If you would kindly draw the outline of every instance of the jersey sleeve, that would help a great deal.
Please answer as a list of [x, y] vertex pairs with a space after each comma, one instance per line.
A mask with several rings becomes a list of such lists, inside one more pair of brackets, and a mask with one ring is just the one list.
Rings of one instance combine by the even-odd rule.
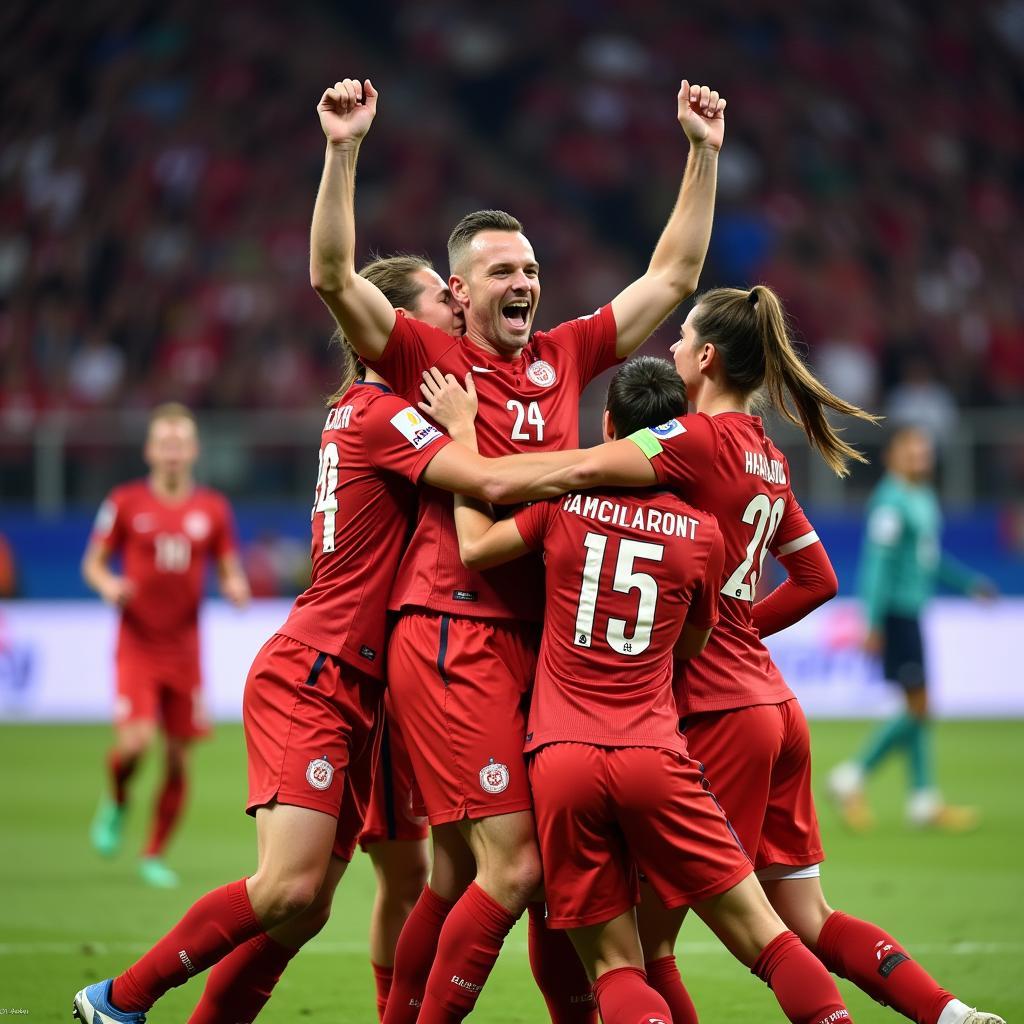
[[124, 496], [116, 490], [108, 495], [101, 505], [95, 518], [91, 534], [91, 541], [101, 543], [108, 551], [119, 551], [123, 545], [126, 533], [127, 514], [124, 505]]
[[416, 484], [429, 463], [451, 440], [404, 400], [394, 396], [383, 396], [372, 404], [362, 425], [363, 437], [369, 462], [378, 469], [399, 475]]
[[897, 562], [898, 546], [904, 531], [903, 515], [898, 504], [884, 500], [876, 501], [869, 510], [865, 540], [862, 548], [858, 588], [864, 607], [864, 613], [869, 628], [874, 629], [881, 625], [887, 605], [886, 597]]
[[789, 627], [819, 606], [834, 597], [838, 589], [838, 580], [822, 543], [810, 543], [779, 557], [788, 577], [765, 597], [754, 604], [752, 610], [753, 623], [762, 639]]
[[552, 340], [568, 346], [577, 362], [581, 392], [599, 373], [623, 361], [616, 353], [617, 329], [611, 305], [609, 304], [588, 315], [566, 322], [551, 330]]
[[710, 465], [717, 459], [719, 448], [719, 434], [712, 418], [702, 414], [695, 414], [681, 417], [656, 427], [640, 429], [627, 438], [637, 445], [651, 462], [659, 481], [669, 487], [680, 488], [704, 478]]
[[439, 329], [407, 317], [400, 309], [396, 313], [395, 324], [380, 359], [363, 361], [383, 377], [393, 391], [402, 395], [416, 393], [423, 371], [436, 363], [455, 341], [452, 337]]
[[215, 519], [215, 532], [211, 548], [214, 558], [219, 560], [237, 551], [238, 547], [237, 531], [234, 517], [230, 504], [223, 495], [218, 494], [216, 498]]
[[541, 550], [544, 546], [544, 540], [556, 509], [556, 501], [541, 501], [525, 506], [514, 513], [514, 521], [525, 544], [532, 550]]
[[[802, 508], [791, 491], [787, 497], [781, 521], [770, 542], [769, 549], [778, 559], [819, 542], [819, 537], [807, 518]], [[788, 465], [786, 471], [788, 476]]]
[[715, 521], [710, 519], [709, 524], [714, 530], [714, 537], [708, 553], [702, 580], [687, 615], [686, 624], [696, 629], [712, 629], [719, 619], [718, 606], [725, 560], [724, 539]]

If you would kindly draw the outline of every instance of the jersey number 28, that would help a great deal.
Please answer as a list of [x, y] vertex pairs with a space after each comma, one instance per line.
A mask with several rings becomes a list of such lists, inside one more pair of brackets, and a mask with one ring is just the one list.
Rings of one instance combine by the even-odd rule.
[[[752, 602], [757, 581], [761, 576], [765, 554], [778, 527], [785, 509], [785, 499], [781, 497], [772, 502], [768, 495], [762, 493], [754, 496], [743, 513], [742, 521], [754, 526], [754, 532], [747, 546], [744, 559], [729, 576], [721, 590], [722, 595]], [[756, 560], [757, 569], [753, 569]]]
[[[634, 589], [640, 591], [636, 623], [631, 636], [626, 636], [627, 620], [609, 617], [606, 636], [609, 646], [618, 653], [630, 656], [640, 655], [650, 644], [658, 595], [658, 583], [650, 574], [633, 571], [636, 559], [661, 562], [664, 554], [664, 545], [622, 539], [619, 543], [612, 588], [617, 593], [628, 594]], [[599, 587], [608, 539], [605, 535], [589, 532], [584, 541], [587, 552], [578, 602], [574, 642], [575, 646], [591, 648]]]

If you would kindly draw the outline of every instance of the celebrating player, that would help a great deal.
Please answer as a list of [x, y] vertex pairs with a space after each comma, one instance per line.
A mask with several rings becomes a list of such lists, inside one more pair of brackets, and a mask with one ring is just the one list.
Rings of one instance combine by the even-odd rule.
[[[485, 459], [454, 444], [369, 371], [332, 404], [323, 429], [312, 523], [313, 580], [281, 628], [261, 649], [249, 672], [242, 706], [249, 761], [249, 811], [256, 817], [259, 857], [257, 872], [202, 896], [168, 934], [122, 975], [89, 986], [75, 996], [74, 1013], [89, 1024], [141, 1023], [152, 1004], [171, 988], [220, 961], [191, 1024], [219, 1024], [255, 1018], [294, 952], [326, 922], [334, 891], [352, 855], [366, 809], [377, 752], [387, 598], [404, 544], [411, 485], [420, 481], [498, 501], [522, 498], [539, 471], [538, 455], [518, 462], [519, 470], [498, 479]], [[443, 300], [444, 283], [424, 265], [422, 275], [435, 300], [414, 310], [444, 330], [451, 330], [459, 314]]]
[[[507, 933], [541, 879], [522, 744], [524, 725], [521, 703], [531, 683], [540, 600], [539, 564], [535, 561], [492, 573], [468, 572], [460, 562], [448, 497], [426, 490], [413, 537], [399, 575], [391, 607], [401, 612], [389, 649], [389, 686], [395, 711], [406, 734], [438, 850], [470, 844], [478, 867], [474, 884], [445, 890], [437, 869], [447, 858], [436, 858], [432, 876], [400, 939], [386, 1022], [457, 1020], [468, 1014]], [[695, 287], [709, 242], [725, 103], [714, 91], [684, 82], [677, 98], [677, 117], [691, 145], [678, 201], [644, 275], [596, 313], [541, 333], [532, 329], [540, 294], [539, 264], [519, 222], [501, 211], [479, 211], [464, 218], [449, 237], [450, 287], [466, 315], [466, 338], [460, 342], [402, 317], [354, 272], [354, 177], [358, 150], [376, 112], [377, 93], [371, 83], [346, 79], [325, 92], [317, 109], [328, 143], [311, 233], [311, 280], [359, 354], [408, 399], [416, 395], [421, 372], [433, 364], [460, 377], [476, 374], [481, 404], [480, 444], [486, 454], [561, 448], [576, 444], [579, 393], [595, 375], [631, 353]]]
[[[214, 490], [195, 486], [192, 471], [199, 452], [195, 420], [187, 407], [169, 402], [151, 413], [144, 453], [150, 472], [147, 478], [116, 487], [101, 506], [81, 567], [86, 583], [121, 613], [116, 658], [115, 744], [108, 757], [110, 793], [102, 797], [91, 828], [91, 842], [103, 856], [113, 856], [119, 849], [132, 776], [159, 729], [165, 736], [164, 775], [140, 866], [141, 877], [150, 885], [168, 888], [178, 884], [177, 876], [161, 859], [180, 816], [186, 795], [188, 751], [192, 741], [208, 732], [201, 701], [198, 614], [208, 562], [216, 564], [222, 595], [239, 607], [249, 600], [249, 587], [237, 553], [232, 516], [226, 499]], [[120, 556], [121, 572], [111, 569], [112, 557]]]
[[973, 808], [947, 805], [936, 788], [930, 748], [930, 729], [920, 617], [938, 582], [982, 599], [993, 594], [992, 584], [941, 550], [941, 510], [930, 482], [934, 469], [934, 448], [929, 434], [912, 425], [896, 430], [886, 448], [887, 473], [869, 500], [867, 534], [862, 558], [860, 586], [869, 630], [864, 647], [871, 655], [881, 655], [885, 678], [904, 690], [905, 712], [878, 727], [857, 760], [840, 764], [829, 774], [829, 792], [839, 803], [845, 822], [856, 830], [868, 827], [874, 822], [863, 792], [864, 781], [891, 753], [903, 747], [911, 768], [912, 787], [906, 810], [910, 824], [957, 831], [975, 826], [978, 816]]
[[[813, 1024], [850, 1017], [828, 972], [772, 909], [752, 873], [752, 867], [680, 736], [672, 685], [672, 652], [685, 658], [702, 650], [717, 619], [724, 550], [715, 518], [688, 505], [662, 487], [645, 491], [598, 490], [532, 505], [497, 523], [477, 505], [456, 497], [455, 514], [462, 556], [467, 565], [484, 569], [537, 550], [545, 554], [546, 590], [544, 630], [526, 737], [551, 928], [567, 928], [592, 978], [604, 1024], [675, 1020], [663, 998], [647, 984], [634, 910], [637, 901], [635, 863], [666, 907], [693, 906], [731, 951], [770, 986], [790, 1020]], [[641, 356], [618, 370], [610, 385], [602, 429], [606, 442], [686, 413], [686, 391], [670, 363]], [[450, 423], [453, 434], [473, 445], [471, 414], [466, 426]]]
[[[564, 492], [598, 486], [668, 486], [716, 516], [725, 541], [725, 573], [719, 622], [704, 653], [679, 667], [674, 687], [690, 754], [706, 765], [708, 780], [753, 861], [770, 901], [784, 921], [832, 972], [850, 980], [869, 995], [921, 1024], [1001, 1024], [1001, 1017], [973, 1010], [939, 986], [893, 937], [877, 926], [831, 909], [822, 894], [819, 865], [823, 857], [810, 783], [810, 749], [806, 719], [760, 639], [795, 622], [835, 593], [836, 579], [825, 552], [792, 493], [787, 462], [752, 414], [755, 393], [764, 388], [772, 407], [803, 428], [809, 440], [836, 473], [845, 476], [847, 459], [864, 457], [842, 441], [825, 416], [826, 409], [871, 420], [872, 416], [834, 396], [808, 371], [790, 344], [782, 305], [772, 290], [760, 285], [749, 290], [717, 289], [698, 297], [673, 348], [674, 360], [696, 412], [579, 454], [574, 466], [557, 465], [537, 486], [558, 485]], [[673, 966], [668, 962], [685, 910], [652, 912], [650, 900], [641, 909], [641, 932], [646, 957], [663, 969], [648, 972], [672, 1009], [676, 1024], [697, 1019]], [[765, 551], [773, 551], [788, 572], [788, 580], [762, 600], [752, 603]], [[512, 470], [515, 460], [500, 460]]]

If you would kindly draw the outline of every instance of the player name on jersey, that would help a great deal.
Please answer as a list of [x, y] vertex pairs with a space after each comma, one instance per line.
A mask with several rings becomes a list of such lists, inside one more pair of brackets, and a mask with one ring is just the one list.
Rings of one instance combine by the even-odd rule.
[[650, 507], [627, 506], [608, 499], [574, 494], [566, 498], [562, 506], [563, 511], [601, 522], [663, 535], [694, 539], [699, 522], [696, 518]]
[[783, 462], [775, 459], [768, 459], [763, 453], [746, 450], [745, 455], [745, 469], [747, 474], [756, 475], [770, 483], [782, 485], [786, 485], [787, 481]]
[[331, 409], [328, 413], [323, 430], [325, 432], [332, 430], [347, 429], [350, 423], [354, 407], [351, 404], [343, 406], [337, 406]]

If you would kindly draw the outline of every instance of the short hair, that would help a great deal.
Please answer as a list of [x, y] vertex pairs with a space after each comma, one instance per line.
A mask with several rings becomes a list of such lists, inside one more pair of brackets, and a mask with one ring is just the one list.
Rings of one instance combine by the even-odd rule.
[[[387, 257], [377, 257], [360, 269], [359, 275], [374, 284], [394, 308], [403, 308], [415, 311], [425, 287], [414, 279], [413, 275], [422, 270], [434, 270], [432, 262], [424, 256], [398, 253]], [[330, 339], [330, 344], [337, 344], [341, 350], [341, 379], [337, 388], [324, 402], [329, 406], [334, 405], [344, 395], [354, 382], [365, 374], [365, 369], [358, 355], [339, 326]]]
[[686, 413], [687, 404], [686, 388], [672, 363], [664, 359], [647, 356], [638, 356], [625, 363], [613, 376], [608, 389], [606, 405], [618, 438], [625, 437], [642, 428], [658, 426]]
[[464, 260], [470, 244], [475, 236], [482, 231], [493, 230], [517, 233], [524, 231], [520, 221], [503, 210], [478, 210], [463, 217], [457, 224], [449, 236], [447, 247], [450, 272], [455, 273]]
[[169, 420], [186, 420], [196, 426], [195, 416], [189, 408], [180, 402], [167, 402], [154, 407], [151, 411], [149, 418], [148, 427], [150, 428], [157, 422]]

